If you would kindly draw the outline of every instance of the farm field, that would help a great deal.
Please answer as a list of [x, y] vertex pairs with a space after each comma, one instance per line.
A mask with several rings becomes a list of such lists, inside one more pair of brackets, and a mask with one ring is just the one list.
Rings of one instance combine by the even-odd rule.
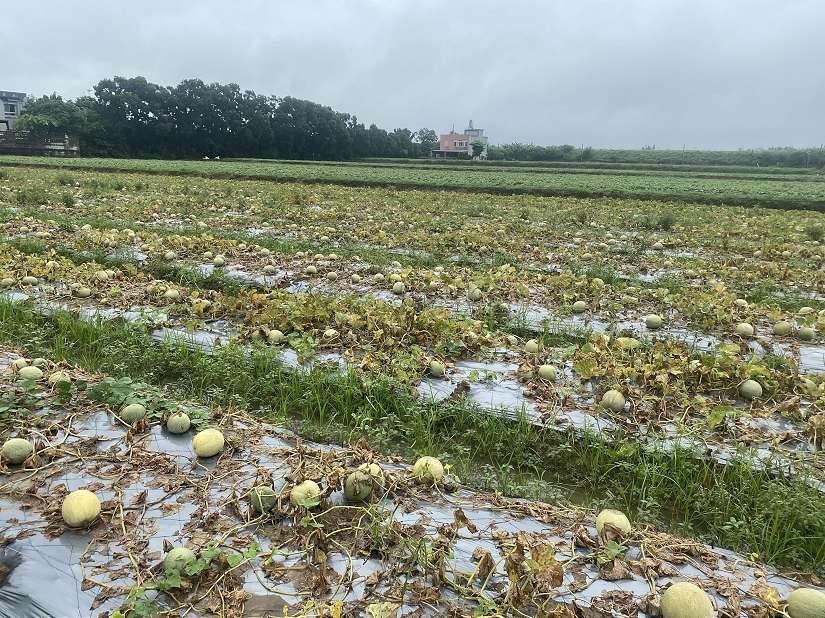
[[100, 171], [123, 171], [243, 179], [266, 179], [282, 182], [335, 183], [353, 186], [394, 186], [408, 188], [455, 189], [493, 193], [516, 193], [555, 196], [601, 197], [605, 196], [640, 199], [687, 199], [694, 202], [751, 206], [755, 204], [780, 208], [825, 210], [825, 184], [815, 177], [738, 175], [704, 174], [697, 171], [695, 177], [681, 172], [633, 174], [605, 174], [603, 170], [594, 169], [592, 173], [561, 171], [508, 169], [498, 170], [470, 168], [464, 169], [382, 164], [337, 164], [266, 161], [186, 161], [84, 158], [74, 159], [2, 156], [0, 162], [11, 165], [41, 166]]
[[[664, 173], [633, 175], [442, 169], [412, 166], [0, 157], [0, 425], [4, 438], [24, 438], [33, 447], [17, 465], [3, 455], [0, 506], [7, 514], [4, 539], [46, 573], [60, 564], [57, 594], [30, 588], [17, 590], [53, 613], [60, 598], [112, 615], [394, 615], [400, 607], [430, 615], [657, 615], [663, 586], [683, 577], [701, 585], [721, 615], [760, 618], [781, 612], [795, 587], [821, 589], [825, 568], [825, 218], [825, 184], [815, 179], [705, 179]], [[97, 494], [100, 513], [69, 527], [62, 500], [80, 488]], [[191, 439], [205, 428], [222, 432], [216, 450], [196, 453]], [[603, 509], [619, 509], [629, 517], [604, 524]], [[163, 563], [173, 546], [196, 552]], [[174, 434], [184, 412], [192, 429]]]

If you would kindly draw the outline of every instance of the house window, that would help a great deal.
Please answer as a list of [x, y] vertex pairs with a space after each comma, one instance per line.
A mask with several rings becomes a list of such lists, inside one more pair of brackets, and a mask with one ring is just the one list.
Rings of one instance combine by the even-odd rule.
[[12, 115], [16, 115], [17, 109], [17, 108], [16, 104], [11, 104], [8, 103], [4, 104], [4, 109], [5, 113]]

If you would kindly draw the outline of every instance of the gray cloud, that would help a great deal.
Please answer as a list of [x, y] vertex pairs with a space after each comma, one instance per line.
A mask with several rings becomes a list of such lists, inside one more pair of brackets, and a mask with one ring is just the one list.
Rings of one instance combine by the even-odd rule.
[[177, 1], [31, 0], [4, 6], [0, 34], [4, 43], [0, 89], [79, 96], [103, 77], [140, 75], [162, 84], [174, 84], [187, 77], [235, 83], [263, 94], [290, 95], [315, 100], [385, 128], [426, 126], [442, 131], [473, 118], [498, 143], [514, 141], [636, 147], [654, 143], [659, 147], [754, 147], [774, 145], [812, 146], [825, 142], [822, 113], [825, 96], [825, 38], [821, 34], [825, 8], [823, 0], [575, 0], [459, 0]]

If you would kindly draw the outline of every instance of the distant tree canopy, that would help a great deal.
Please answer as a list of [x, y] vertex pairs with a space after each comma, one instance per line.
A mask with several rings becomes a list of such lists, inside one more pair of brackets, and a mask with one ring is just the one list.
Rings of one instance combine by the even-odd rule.
[[353, 116], [309, 101], [288, 97], [262, 96], [233, 84], [207, 84], [198, 79], [188, 79], [173, 87], [160, 86], [140, 77], [130, 78], [116, 77], [102, 80], [94, 88], [94, 95], [66, 101], [54, 93], [28, 102], [16, 127], [39, 133], [69, 133], [79, 137], [82, 153], [117, 156], [190, 158], [206, 156], [283, 158], [292, 159], [347, 159], [363, 157], [426, 157], [438, 141], [434, 131], [425, 128], [415, 133], [407, 129], [383, 130], [374, 125], [367, 128]]
[[[415, 132], [399, 127], [390, 132], [373, 125], [366, 127], [353, 116], [310, 101], [289, 97], [263, 96], [234, 84], [207, 84], [198, 79], [188, 79], [173, 87], [159, 86], [142, 77], [102, 79], [94, 88], [94, 95], [66, 101], [54, 93], [28, 102], [14, 127], [38, 134], [68, 133], [79, 139], [82, 153], [88, 155], [170, 158], [199, 158], [205, 156], [337, 160], [377, 157], [412, 158], [429, 156], [430, 150], [438, 146], [438, 135], [433, 129], [423, 128]], [[631, 163], [825, 167], [825, 148], [811, 149], [778, 148], [731, 151], [669, 150], [656, 149], [617, 150], [513, 143], [487, 147], [490, 160], [531, 161], [586, 161]]]

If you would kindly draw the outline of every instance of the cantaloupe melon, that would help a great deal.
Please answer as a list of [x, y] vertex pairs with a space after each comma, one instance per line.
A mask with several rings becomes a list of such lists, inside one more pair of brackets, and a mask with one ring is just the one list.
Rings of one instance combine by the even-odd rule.
[[209, 428], [201, 431], [195, 435], [192, 441], [192, 447], [197, 456], [203, 458], [207, 458], [215, 456], [223, 450], [225, 443], [225, 439], [223, 435], [219, 430], [213, 428]]
[[175, 434], [182, 434], [188, 432], [191, 426], [191, 419], [185, 412], [177, 411], [169, 416], [166, 423], [166, 427], [169, 432]]
[[821, 591], [809, 588], [800, 588], [791, 592], [788, 598], [788, 602], [787, 613], [793, 618], [821, 618], [825, 617], [825, 594]]
[[601, 404], [613, 412], [620, 412], [624, 410], [626, 402], [623, 394], [619, 391], [615, 389], [610, 389], [604, 393], [601, 399]]
[[553, 382], [556, 380], [557, 376], [556, 369], [552, 365], [544, 364], [538, 368], [538, 375], [541, 379]]
[[18, 374], [20, 378], [28, 380], [40, 380], [43, 376], [43, 371], [38, 367], [30, 366], [26, 366], [18, 369]]
[[185, 547], [175, 547], [168, 552], [164, 560], [164, 568], [168, 571], [179, 571], [183, 570], [187, 563], [194, 561], [196, 558], [194, 551]]
[[321, 490], [317, 483], [311, 480], [306, 480], [292, 488], [290, 492], [290, 502], [295, 506], [308, 508], [312, 508], [320, 504], [321, 496]]
[[627, 535], [632, 531], [632, 527], [627, 517], [623, 512], [613, 509], [604, 509], [598, 513], [596, 520], [596, 529], [598, 534], [602, 534], [606, 523], [619, 531], [623, 535]]
[[697, 586], [689, 582], [679, 582], [670, 586], [663, 594], [661, 600], [661, 610], [663, 618], [713, 618], [715, 612], [711, 601], [707, 593]]
[[444, 473], [444, 469], [442, 463], [436, 458], [429, 456], [423, 456], [415, 462], [413, 470], [413, 476], [419, 483], [426, 484], [437, 484], [443, 479]]
[[81, 489], [72, 492], [64, 499], [61, 510], [63, 519], [67, 526], [74, 528], [84, 528], [88, 526], [97, 519], [101, 510], [101, 505], [99, 500], [93, 492]]
[[26, 439], [15, 437], [5, 441], [0, 452], [4, 460], [13, 465], [18, 465], [22, 463], [31, 456], [34, 450], [33, 445]]

